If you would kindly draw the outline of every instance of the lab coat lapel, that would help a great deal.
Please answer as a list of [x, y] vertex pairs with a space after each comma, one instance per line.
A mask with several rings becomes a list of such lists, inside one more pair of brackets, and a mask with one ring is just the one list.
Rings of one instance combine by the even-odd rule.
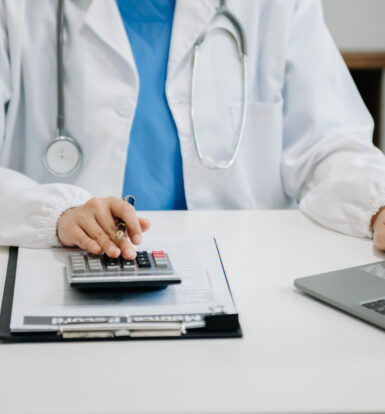
[[215, 14], [215, 10], [218, 5], [216, 0], [177, 0], [175, 8], [168, 63], [168, 80], [172, 77], [174, 71], [178, 69], [179, 65], [192, 49], [194, 43], [205, 28], [209, 23]]
[[119, 10], [115, 1], [107, 0], [92, 0], [85, 17], [84, 24], [90, 28], [98, 37], [106, 45], [118, 54], [122, 59], [128, 63], [134, 74], [136, 73], [134, 57], [133, 56], [129, 42], [120, 14]]

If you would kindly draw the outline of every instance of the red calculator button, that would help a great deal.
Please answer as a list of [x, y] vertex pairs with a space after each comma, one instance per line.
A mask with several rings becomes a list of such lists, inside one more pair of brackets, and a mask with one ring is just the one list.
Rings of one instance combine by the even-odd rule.
[[153, 258], [161, 258], [165, 257], [165, 255], [164, 251], [153, 251], [152, 254]]

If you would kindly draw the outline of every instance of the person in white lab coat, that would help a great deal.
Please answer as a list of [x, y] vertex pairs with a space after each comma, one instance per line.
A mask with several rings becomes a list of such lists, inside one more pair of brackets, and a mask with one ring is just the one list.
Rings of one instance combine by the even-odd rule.
[[[248, 81], [246, 119], [243, 141], [234, 165], [226, 170], [210, 170], [201, 165], [195, 151], [190, 114], [191, 59], [194, 42], [211, 21], [218, 5], [218, 0], [176, 0], [168, 62], [166, 90], [167, 101], [177, 128], [183, 164], [184, 191], [188, 209], [279, 209], [299, 207], [304, 213], [325, 226], [353, 236], [371, 237], [373, 228], [377, 246], [385, 249], [385, 167], [384, 155], [372, 145], [373, 122], [324, 23], [321, 0], [228, 0], [228, 7], [242, 24], [248, 43]], [[116, 2], [112, 0], [67, 0], [65, 13], [66, 27], [64, 38], [65, 72], [66, 132], [77, 139], [83, 150], [84, 159], [81, 168], [72, 176], [59, 179], [48, 172], [43, 163], [44, 150], [56, 134], [56, 1], [0, 0], [0, 244], [45, 247], [60, 245], [76, 245], [97, 253], [104, 250], [115, 256], [120, 252], [128, 258], [134, 254], [128, 241], [117, 242], [113, 233], [115, 216], [127, 221], [131, 242], [140, 243], [141, 232], [149, 227], [148, 220], [138, 219], [133, 208], [121, 201], [126, 155], [139, 89], [139, 80], [134, 59]], [[239, 99], [235, 95], [225, 117], [216, 113], [215, 105], [207, 105], [201, 113], [201, 147], [218, 160], [228, 158], [233, 148], [234, 130], [239, 112]], [[218, 74], [208, 63], [199, 74], [198, 91], [213, 97], [239, 78], [237, 61], [228, 57], [228, 49], [219, 47], [221, 39], [214, 36], [211, 47], [219, 62], [227, 62]]]

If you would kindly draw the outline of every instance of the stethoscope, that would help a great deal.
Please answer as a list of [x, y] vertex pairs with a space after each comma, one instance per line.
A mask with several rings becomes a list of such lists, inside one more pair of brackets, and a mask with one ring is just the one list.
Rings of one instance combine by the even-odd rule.
[[57, 58], [57, 135], [48, 145], [45, 151], [44, 158], [44, 163], [48, 171], [53, 175], [59, 177], [64, 177], [69, 176], [76, 172], [81, 164], [83, 156], [82, 148], [76, 139], [65, 134], [64, 92], [64, 81], [63, 76], [64, 72], [63, 53], [64, 10], [64, 0], [59, 0], [58, 4], [57, 21], [57, 39], [56, 37]]
[[[244, 130], [246, 114], [247, 70], [247, 48], [245, 35], [240, 23], [232, 13], [228, 10], [226, 0], [220, 0], [220, 4], [211, 22], [220, 17], [226, 18], [231, 24], [236, 33], [236, 35], [228, 29], [223, 27], [214, 27], [204, 32], [195, 43], [193, 48], [191, 86], [190, 110], [191, 116], [193, 137], [198, 157], [201, 164], [205, 167], [211, 169], [225, 169], [230, 167], [234, 162], [238, 154], [242, 139]], [[210, 32], [216, 30], [224, 31], [235, 43], [242, 67], [242, 102], [241, 119], [240, 121], [233, 153], [230, 159], [226, 160], [216, 161], [212, 156], [203, 154], [201, 150], [197, 136], [196, 123], [196, 119], [194, 109], [195, 95], [196, 69], [198, 62], [199, 49]], [[63, 39], [64, 25], [64, 0], [58, 0], [57, 23], [57, 36], [56, 40], [57, 56], [57, 135], [47, 146], [43, 157], [45, 166], [52, 175], [59, 177], [66, 177], [75, 173], [81, 165], [83, 157], [83, 152], [80, 144], [76, 139], [65, 134], [64, 89]]]
[[[223, 27], [213, 27], [202, 34], [195, 43], [192, 59], [192, 74], [191, 79], [190, 110], [192, 125], [192, 132], [196, 150], [200, 163], [205, 167], [211, 169], [226, 169], [232, 166], [238, 154], [244, 131], [246, 117], [247, 91], [247, 50], [246, 37], [243, 29], [240, 23], [232, 13], [228, 10], [226, 0], [220, 0], [220, 4], [210, 24], [220, 17], [226, 18], [231, 24], [237, 35], [236, 37], [233, 32]], [[242, 71], [242, 101], [241, 116], [238, 130], [236, 136], [237, 136], [232, 156], [227, 160], [216, 161], [212, 156], [202, 153], [197, 136], [196, 121], [194, 107], [195, 95], [196, 71], [199, 49], [210, 32], [215, 31], [222, 31], [232, 39], [236, 46], [241, 63]]]

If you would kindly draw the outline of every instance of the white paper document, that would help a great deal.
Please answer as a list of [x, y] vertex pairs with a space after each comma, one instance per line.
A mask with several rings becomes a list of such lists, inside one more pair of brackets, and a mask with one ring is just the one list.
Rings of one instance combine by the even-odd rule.
[[67, 248], [41, 249], [19, 248], [10, 330], [14, 332], [57, 331], [59, 325], [79, 321], [85, 322], [112, 317], [134, 317], [138, 321], [171, 321], [175, 320], [192, 321], [217, 312], [231, 314], [237, 313], [236, 311], [213, 236], [206, 233], [189, 233], [173, 235], [159, 235], [145, 234], [143, 243], [138, 250], [163, 250], [168, 253], [176, 273], [182, 278], [181, 285], [170, 285], [165, 289], [151, 292], [107, 291], [97, 291], [85, 292], [70, 287], [64, 270], [66, 257], [76, 250]]

